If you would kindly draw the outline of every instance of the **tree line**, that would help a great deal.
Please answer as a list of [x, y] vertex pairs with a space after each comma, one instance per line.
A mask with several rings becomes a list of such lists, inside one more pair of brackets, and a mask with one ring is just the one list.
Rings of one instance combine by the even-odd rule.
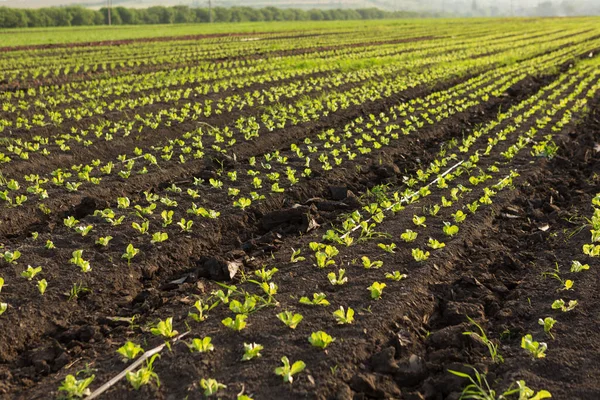
[[[317, 20], [359, 20], [415, 17], [422, 16], [418, 13], [398, 11], [392, 12], [380, 10], [375, 8], [355, 9], [312, 9], [308, 10], [298, 9], [281, 9], [274, 7], [257, 8], [245, 7], [216, 7], [211, 10], [213, 22], [287, 21]], [[108, 21], [108, 8], [94, 10], [77, 6], [72, 7], [55, 7], [35, 9], [20, 9], [0, 7], [0, 28], [50, 27], [61, 26], [79, 26], [106, 25]], [[111, 9], [111, 24], [116, 25], [200, 23], [210, 23], [211, 17], [208, 8], [193, 8], [186, 6], [174, 6], [170, 7], [156, 6], [145, 9], [138, 9], [122, 7], [115, 7]]]

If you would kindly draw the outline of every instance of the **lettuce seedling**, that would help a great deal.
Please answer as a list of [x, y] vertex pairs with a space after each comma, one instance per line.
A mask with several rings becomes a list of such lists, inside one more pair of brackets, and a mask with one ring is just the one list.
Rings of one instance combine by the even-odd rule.
[[228, 386], [225, 385], [220, 383], [216, 380], [211, 378], [207, 379], [202, 378], [200, 382], [200, 386], [204, 389], [204, 395], [208, 397], [211, 396], [215, 395], [219, 390], [224, 389]]
[[263, 269], [257, 270], [253, 273], [258, 277], [264, 282], [267, 282], [271, 280], [273, 276], [278, 270], [277, 268], [273, 268], [269, 270], [266, 270], [265, 268], [261, 268]]
[[419, 227], [426, 227], [425, 223], [426, 219], [426, 217], [424, 216], [420, 216], [414, 215], [412, 220], [415, 225]]
[[241, 360], [244, 361], [248, 361], [254, 358], [261, 357], [260, 351], [261, 351], [265, 348], [261, 345], [256, 343], [247, 344], [249, 343], [244, 343], [244, 354]]
[[589, 244], [585, 244], [584, 246], [583, 244], [583, 253], [591, 257], [600, 257], [600, 245]]
[[58, 390], [66, 393], [67, 398], [82, 398], [89, 395], [92, 392], [87, 388], [94, 380], [96, 376], [92, 375], [87, 378], [79, 380], [73, 375], [67, 375]]
[[125, 377], [135, 390], [139, 390], [142, 386], [150, 383], [154, 379], [159, 387], [160, 383], [158, 375], [154, 371], [153, 364], [156, 358], [161, 356], [159, 354], [155, 354], [147, 361], [145, 366], [134, 372], [128, 371]]
[[551, 317], [547, 317], [543, 319], [541, 317], [538, 321], [538, 324], [544, 327], [544, 332], [548, 335], [554, 340], [554, 336], [551, 331], [556, 322], [556, 320]]
[[300, 257], [301, 249], [295, 250], [292, 247], [292, 254], [290, 260], [290, 262], [294, 263], [304, 261], [305, 259], [305, 257], [301, 256]]
[[26, 271], [21, 272], [21, 276], [26, 279], [30, 281], [39, 273], [42, 271], [42, 267], [39, 267], [39, 266], [35, 268], [29, 265], [28, 266]]
[[582, 264], [581, 262], [574, 260], [572, 262], [571, 269], [570, 271], [575, 273], [580, 272], [585, 270], [589, 270], [590, 266], [587, 264]]
[[399, 281], [403, 279], [407, 278], [407, 276], [406, 274], [402, 274], [398, 271], [394, 271], [393, 273], [386, 273], [385, 276], [387, 278], [395, 281]]
[[451, 237], [457, 234], [459, 230], [459, 227], [448, 222], [444, 222], [443, 231], [444, 234]]
[[[178, 331], [173, 329], [172, 323], [174, 318], [169, 317], [165, 320], [160, 320], [156, 326], [150, 330], [153, 335], [158, 336], [163, 336], [166, 340], [170, 339], [174, 337], [178, 334]], [[167, 347], [169, 347], [168, 342], [167, 343]]]
[[69, 217], [64, 219], [64, 225], [69, 228], [71, 228], [76, 227], [74, 226], [80, 222], [74, 218], [76, 217], [70, 216]]
[[344, 276], [345, 274], [345, 269], [339, 269], [337, 277], [334, 272], [328, 273], [327, 277], [330, 283], [335, 286], [336, 285], [342, 285], [348, 282], [348, 278]]
[[385, 283], [375, 282], [374, 283], [366, 289], [370, 290], [372, 300], [373, 299], [378, 300], [381, 298], [383, 290], [387, 285]]
[[444, 243], [432, 238], [429, 238], [428, 242], [428, 246], [432, 248], [433, 249], [440, 249], [445, 247], [445, 243]]
[[229, 317], [221, 321], [223, 325], [229, 328], [239, 332], [247, 326], [246, 319], [247, 319], [247, 315], [243, 314], [237, 314], [234, 321], [233, 319]]
[[38, 290], [41, 295], [45, 295], [44, 294], [47, 288], [47, 281], [44, 279], [40, 279], [42, 280], [38, 281], [37, 286]]
[[157, 232], [152, 235], [151, 244], [166, 242], [164, 241], [168, 240], [168, 234], [165, 232]]
[[365, 269], [378, 269], [382, 267], [383, 265], [383, 261], [371, 261], [368, 256], [363, 256], [361, 257], [362, 263]]
[[85, 273], [89, 272], [92, 270], [90, 264], [90, 262], [85, 260], [82, 258], [83, 250], [77, 250], [72, 253], [72, 257], [70, 260], [71, 263], [81, 268], [81, 271]]
[[412, 242], [417, 239], [418, 233], [413, 231], [409, 229], [408, 229], [403, 233], [400, 235], [401, 239], [407, 243]]
[[93, 229], [93, 225], [89, 225], [85, 226], [86, 225], [81, 225], [74, 228], [75, 232], [79, 233], [82, 237], [84, 237]]
[[20, 251], [16, 250], [14, 252], [8, 251], [3, 252], [3, 257], [6, 262], [10, 264], [16, 264], [16, 260], [18, 260], [21, 256], [21, 255]]
[[191, 352], [198, 352], [202, 353], [212, 351], [214, 351], [214, 346], [211, 342], [211, 338], [207, 336], [201, 339], [199, 338], [194, 338], [190, 344], [186, 343]]
[[522, 337], [521, 347], [526, 350], [529, 351], [534, 359], [537, 359], [546, 357], [547, 343], [533, 341], [532, 334], [528, 334]]
[[1, 276], [0, 278], [0, 292], [1, 292], [5, 282], [3, 278]]
[[329, 301], [327, 300], [326, 299], [326, 295], [323, 293], [314, 293], [313, 295], [313, 299], [311, 300], [307, 297], [303, 297], [298, 301], [302, 304], [307, 305], [317, 305], [326, 306], [330, 305]]
[[233, 203], [234, 207], [237, 207], [243, 210], [251, 205], [252, 201], [251, 199], [242, 197], [243, 198], [240, 198]]
[[105, 237], [99, 237], [101, 238], [97, 239], [95, 243], [99, 245], [104, 247], [108, 246], [109, 242], [114, 238], [110, 235]]
[[176, 224], [180, 227], [182, 232], [191, 232], [192, 227], [193, 225], [193, 221], [191, 220], [187, 221], [183, 218]]
[[278, 314], [277, 315], [278, 319], [282, 321], [285, 325], [292, 329], [295, 329], [301, 321], [302, 321], [303, 317], [302, 315], [297, 313], [295, 315], [293, 312], [289, 311], [285, 311]]
[[125, 253], [120, 257], [127, 259], [128, 263], [129, 266], [132, 258], [133, 259], [139, 252], [139, 249], [133, 248], [135, 247], [131, 244], [130, 243], [127, 247]]
[[306, 366], [304, 362], [300, 360], [295, 362], [291, 366], [289, 360], [285, 355], [281, 360], [284, 366], [275, 368], [275, 374], [283, 377], [283, 381], [287, 383], [293, 383], [293, 376], [303, 371]]
[[463, 212], [460, 210], [453, 214], [452, 215], [456, 223], [460, 223], [464, 221], [466, 219], [467, 215]]
[[145, 221], [140, 224], [139, 224], [136, 222], [132, 222], [132, 227], [141, 234], [145, 234], [148, 232], [149, 228], [149, 221]]
[[577, 306], [578, 302], [577, 300], [570, 300], [567, 305], [563, 299], [558, 299], [560, 300], [555, 300], [552, 305], [552, 309], [559, 309], [564, 312], [567, 312], [572, 310]]
[[333, 311], [333, 315], [336, 320], [338, 324], [351, 324], [354, 320], [354, 311], [353, 309], [349, 307], [347, 311], [345, 311], [343, 306], [340, 306], [340, 308], [334, 312]]
[[423, 252], [421, 249], [417, 248], [411, 250], [412, 254], [412, 255], [415, 260], [415, 261], [420, 262], [426, 261], [429, 257], [431, 252], [427, 251]]
[[3, 302], [0, 302], [0, 315], [1, 315], [7, 310], [8, 306], [8, 304]]
[[380, 248], [386, 252], [390, 253], [394, 253], [394, 251], [396, 248], [397, 247], [395, 243], [392, 243], [387, 245], [383, 243], [379, 243], [378, 246]]
[[237, 314], [247, 314], [251, 312], [255, 309], [256, 305], [256, 301], [255, 297], [247, 295], [243, 303], [237, 300], [233, 300], [229, 303], [229, 307], [231, 311]]
[[55, 248], [55, 246], [51, 240], [47, 240], [47, 241], [44, 247], [49, 250]]
[[202, 300], [198, 299], [195, 303], [194, 306], [198, 312], [199, 313], [188, 312], [188, 316], [195, 320], [196, 322], [200, 322], [204, 321], [207, 317], [206, 313], [216, 306], [219, 302], [215, 302], [212, 306], [206, 305], [208, 304], [203, 304]]
[[139, 353], [143, 351], [142, 347], [130, 341], [127, 341], [124, 345], [117, 349], [117, 353], [118, 353], [123, 356], [123, 362], [127, 362], [127, 361], [135, 359]]
[[326, 332], [322, 331], [316, 331], [318, 332], [313, 332], [308, 339], [309, 343], [315, 347], [319, 348], [324, 349], [330, 345], [330, 344], [336, 340], [336, 339], [327, 334]]

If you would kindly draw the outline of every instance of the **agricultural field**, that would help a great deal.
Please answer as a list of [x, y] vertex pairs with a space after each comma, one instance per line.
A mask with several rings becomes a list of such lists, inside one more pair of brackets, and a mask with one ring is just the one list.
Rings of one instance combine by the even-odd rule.
[[113, 37], [69, 41], [64, 28], [43, 32], [58, 39], [37, 43], [22, 30], [0, 54], [0, 397], [6, 399], [93, 398], [106, 399], [461, 399], [600, 399], [600, 257], [600, 19], [566, 19], [402, 21], [328, 24], [258, 25], [235, 32], [183, 30], [127, 39], [122, 30]]

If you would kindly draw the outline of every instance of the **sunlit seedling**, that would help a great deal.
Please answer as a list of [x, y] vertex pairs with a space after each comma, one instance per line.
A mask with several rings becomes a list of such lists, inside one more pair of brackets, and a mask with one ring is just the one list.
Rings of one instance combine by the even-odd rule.
[[394, 271], [393, 273], [386, 273], [385, 276], [388, 279], [390, 279], [395, 281], [399, 281], [403, 279], [407, 278], [407, 276], [406, 274], [402, 274], [398, 271]]
[[123, 357], [123, 361], [126, 362], [135, 359], [139, 353], [143, 352], [142, 347], [128, 340], [124, 345], [117, 349], [117, 353], [118, 353]]
[[214, 345], [211, 343], [212, 339], [208, 336], [201, 339], [197, 338], [192, 339], [191, 343], [186, 343], [187, 347], [189, 348], [191, 352], [197, 352], [202, 353], [212, 351], [214, 351]]
[[343, 324], [351, 324], [354, 320], [354, 310], [350, 307], [346, 310], [345, 311], [343, 306], [339, 306], [341, 307], [337, 310], [333, 312], [333, 315], [336, 320], [338, 324], [342, 325]]
[[318, 331], [312, 333], [308, 339], [309, 343], [313, 346], [321, 349], [325, 349], [327, 347], [337, 339], [332, 337], [323, 331]]
[[534, 341], [531, 334], [526, 334], [522, 339], [521, 343], [521, 347], [529, 352], [534, 359], [537, 359], [546, 357], [547, 344], [542, 342], [538, 342]]
[[89, 395], [91, 392], [88, 387], [94, 381], [95, 377], [94, 375], [87, 378], [78, 380], [75, 376], [71, 375], [67, 375], [58, 390], [65, 393], [66, 397], [70, 399], [75, 398], [82, 398]]
[[329, 306], [330, 304], [328, 300], [326, 299], [326, 295], [323, 293], [315, 293], [313, 294], [313, 298], [312, 300], [307, 297], [300, 297], [302, 298], [298, 301], [304, 305], [312, 305]]
[[154, 366], [153, 365], [156, 358], [160, 357], [160, 354], [155, 354], [146, 362], [145, 366], [141, 368], [135, 372], [130, 371], [126, 373], [126, 379], [132, 386], [135, 390], [139, 390], [141, 387], [150, 383], [154, 380], [159, 387], [160, 385], [160, 381], [158, 375], [154, 370]]
[[370, 292], [372, 300], [373, 299], [378, 300], [381, 298], [383, 290], [387, 285], [384, 283], [377, 282], [373, 282], [373, 284], [367, 288]]
[[218, 382], [217, 380], [211, 378], [207, 379], [202, 378], [200, 382], [200, 385], [203, 390], [204, 388], [204, 395], [208, 397], [215, 395], [219, 391], [226, 388], [227, 386]]
[[538, 324], [544, 327], [544, 332], [548, 335], [554, 340], [554, 336], [551, 331], [557, 321], [553, 318], [551, 317], [547, 317], [543, 319], [541, 317], [538, 321]]
[[226, 318], [221, 321], [223, 325], [235, 331], [240, 331], [246, 327], [247, 325], [246, 321], [247, 317], [247, 315], [243, 314], [237, 314], [233, 320], [231, 317]]
[[255, 358], [261, 357], [260, 351], [261, 351], [265, 348], [261, 345], [256, 343], [244, 343], [244, 354], [241, 360], [243, 361], [247, 361], [251, 360]]
[[295, 329], [301, 321], [302, 321], [303, 317], [302, 315], [297, 313], [295, 315], [293, 312], [289, 311], [285, 311], [278, 314], [277, 315], [278, 319], [284, 323], [287, 326], [292, 329]]
[[275, 374], [283, 377], [283, 381], [292, 384], [294, 379], [293, 376], [303, 371], [306, 366], [304, 362], [299, 360], [295, 362], [291, 366], [289, 360], [285, 355], [281, 360], [284, 366], [275, 368]]

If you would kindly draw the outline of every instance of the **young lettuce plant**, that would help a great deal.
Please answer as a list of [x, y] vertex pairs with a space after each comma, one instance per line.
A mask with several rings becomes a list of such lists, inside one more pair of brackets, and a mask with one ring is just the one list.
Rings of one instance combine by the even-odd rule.
[[10, 264], [17, 264], [16, 262], [21, 256], [21, 255], [20, 251], [16, 250], [14, 252], [8, 251], [3, 252], [3, 257], [6, 262]]
[[522, 337], [521, 346], [522, 348], [530, 352], [530, 353], [534, 359], [537, 359], [546, 357], [547, 344], [542, 342], [538, 342], [534, 341], [531, 334], [528, 334]]
[[241, 360], [243, 361], [247, 361], [263, 356], [259, 353], [265, 348], [261, 345], [256, 343], [244, 343], [244, 354]]
[[113, 237], [109, 235], [110, 236], [102, 237], [98, 238], [95, 243], [100, 246], [105, 247], [107, 247], [109, 243], [113, 238]]
[[425, 251], [425, 252], [418, 248], [416, 248], [411, 250], [412, 255], [416, 262], [422, 262], [428, 260], [430, 253], [429, 251]]
[[377, 282], [373, 282], [373, 284], [367, 288], [370, 292], [372, 300], [373, 299], [378, 300], [381, 298], [383, 290], [387, 285], [384, 283]]
[[444, 234], [447, 236], [451, 237], [457, 234], [459, 230], [459, 227], [456, 225], [452, 225], [452, 224], [448, 222], [444, 222], [444, 225], [442, 229]]
[[201, 339], [199, 338], [194, 338], [190, 344], [186, 343], [191, 352], [197, 352], [202, 353], [212, 351], [214, 351], [214, 346], [211, 342], [212, 338], [207, 336]]
[[200, 385], [203, 390], [204, 388], [204, 395], [208, 397], [215, 395], [218, 391], [226, 388], [227, 386], [221, 383], [220, 383], [216, 380], [211, 378], [207, 379], [202, 378], [200, 382]]
[[394, 253], [396, 248], [397, 247], [395, 243], [387, 244], [387, 245], [383, 243], [378, 243], [378, 247], [388, 253]]
[[541, 317], [538, 321], [538, 324], [542, 326], [543, 326], [544, 330], [545, 333], [553, 339], [554, 339], [554, 335], [551, 331], [557, 321], [553, 318], [551, 317], [547, 317], [543, 319]]
[[560, 300], [555, 300], [552, 305], [552, 309], [559, 309], [563, 312], [567, 312], [572, 310], [577, 306], [578, 302], [577, 300], [571, 300], [567, 303], [562, 299], [558, 299]]
[[402, 274], [398, 271], [394, 271], [393, 273], [386, 273], [385, 276], [388, 279], [390, 279], [395, 281], [399, 281], [403, 279], [407, 278], [407, 276], [406, 274]]
[[140, 346], [128, 340], [124, 345], [120, 347], [117, 351], [123, 358], [123, 362], [126, 362], [135, 359], [140, 352], [143, 352], [143, 348]]
[[306, 365], [303, 361], [299, 360], [295, 362], [291, 366], [289, 360], [285, 355], [281, 360], [284, 366], [275, 368], [275, 374], [283, 377], [283, 381], [287, 383], [293, 383], [293, 376], [301, 372], [305, 369]]
[[418, 235], [418, 233], [413, 231], [409, 229], [407, 229], [404, 233], [400, 234], [402, 235], [400, 236], [402, 240], [408, 243], [412, 242], [417, 239]]
[[135, 247], [131, 244], [130, 243], [127, 247], [125, 253], [120, 257], [127, 259], [128, 263], [129, 266], [131, 261], [139, 252], [139, 249], [133, 248]]
[[154, 354], [147, 362], [146, 360], [146, 365], [135, 372], [129, 371], [126, 375], [126, 379], [132, 386], [135, 390], [139, 390], [143, 386], [150, 383], [155, 379], [157, 386], [160, 386], [160, 383], [158, 375], [154, 370], [153, 364], [156, 358], [161, 356], [158, 354]]
[[47, 279], [42, 279], [38, 281], [37, 286], [39, 293], [43, 296], [47, 288], [48, 284], [46, 280]]
[[5, 282], [3, 278], [1, 276], [0, 278], [0, 292], [2, 291], [2, 287], [3, 287]]
[[170, 343], [168, 340], [174, 337], [178, 334], [178, 331], [173, 329], [172, 323], [174, 318], [168, 317], [165, 321], [160, 320], [155, 328], [151, 328], [151, 333], [156, 336], [163, 336], [166, 340], [165, 345], [171, 350]]
[[8, 307], [8, 304], [3, 302], [0, 302], [0, 315], [4, 314], [6, 311]]
[[243, 314], [237, 314], [233, 320], [231, 317], [226, 318], [221, 321], [223, 325], [235, 331], [240, 331], [246, 327], [247, 323], [246, 324], [247, 315]]
[[300, 255], [301, 251], [300, 249], [296, 250], [295, 251], [292, 247], [292, 254], [290, 260], [290, 262], [295, 263], [300, 262], [305, 260], [305, 257], [304, 257]]
[[21, 276], [26, 279], [30, 281], [39, 273], [42, 271], [42, 267], [35, 267], [35, 268], [29, 265], [28, 264], [27, 270], [21, 272]]
[[278, 319], [280, 320], [287, 326], [291, 329], [295, 329], [301, 321], [302, 321], [303, 317], [302, 315], [297, 313], [295, 315], [293, 312], [289, 311], [285, 311], [278, 314], [277, 315]]
[[83, 398], [89, 395], [91, 392], [88, 387], [94, 381], [95, 377], [94, 375], [84, 379], [78, 380], [75, 376], [71, 375], [67, 375], [58, 390], [64, 392], [65, 392], [67, 398], [71, 399], [74, 398]]
[[368, 256], [363, 256], [361, 257], [362, 263], [365, 269], [378, 269], [382, 267], [383, 265], [383, 261], [371, 261]]
[[342, 325], [343, 324], [351, 324], [354, 320], [354, 311], [353, 309], [349, 307], [347, 311], [345, 311], [343, 306], [339, 306], [341, 307], [337, 310], [333, 312], [333, 315], [336, 320], [338, 324]]
[[348, 278], [344, 276], [345, 274], [345, 269], [339, 269], [337, 277], [335, 273], [336, 272], [330, 272], [327, 276], [328, 279], [331, 284], [335, 286], [339, 285], [343, 285], [348, 282]]
[[315, 305], [325, 306], [329, 306], [330, 304], [328, 300], [326, 299], [326, 295], [323, 293], [315, 293], [313, 294], [313, 298], [312, 300], [307, 297], [302, 297], [299, 301], [301, 304], [314, 306]]
[[324, 349], [330, 345], [330, 344], [336, 340], [336, 339], [332, 337], [323, 331], [312, 332], [308, 339], [309, 343], [315, 347], [322, 349]]
[[585, 270], [589, 270], [590, 266], [587, 264], [582, 264], [581, 262], [574, 260], [572, 263], [570, 271], [574, 273], [577, 273]]

